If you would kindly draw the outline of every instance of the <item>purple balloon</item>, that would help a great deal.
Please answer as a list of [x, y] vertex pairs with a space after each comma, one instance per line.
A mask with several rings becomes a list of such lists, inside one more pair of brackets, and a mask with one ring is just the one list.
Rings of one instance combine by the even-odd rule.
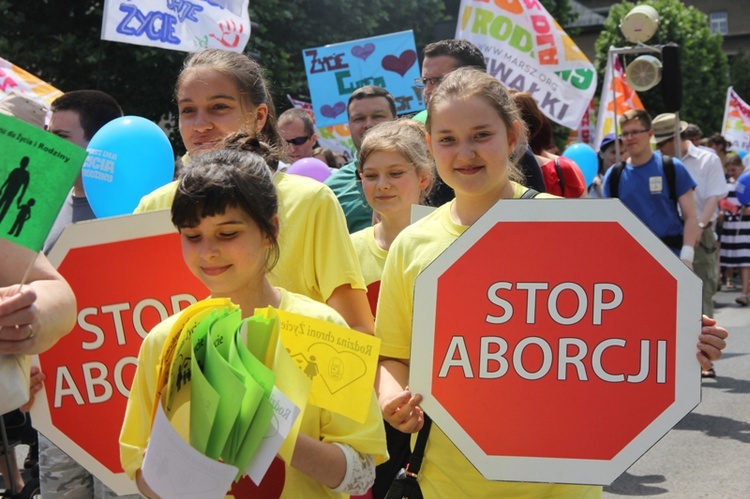
[[310, 157], [306, 157], [298, 160], [286, 169], [286, 173], [294, 174], [304, 176], [323, 182], [331, 175], [331, 170], [324, 162], [316, 158]]

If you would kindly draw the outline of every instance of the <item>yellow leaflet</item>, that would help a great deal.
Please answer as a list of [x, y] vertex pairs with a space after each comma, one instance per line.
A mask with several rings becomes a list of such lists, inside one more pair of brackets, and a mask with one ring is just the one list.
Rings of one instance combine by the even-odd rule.
[[318, 407], [335, 412], [361, 423], [365, 422], [369, 411], [377, 366], [380, 344], [380, 339], [336, 324], [295, 314], [281, 310], [275, 310], [280, 322], [280, 337], [285, 348], [298, 367], [312, 382], [310, 402]]

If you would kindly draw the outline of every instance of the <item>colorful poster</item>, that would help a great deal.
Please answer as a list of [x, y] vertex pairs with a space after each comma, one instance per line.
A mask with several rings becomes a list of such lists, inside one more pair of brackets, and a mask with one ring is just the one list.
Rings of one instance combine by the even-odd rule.
[[4, 59], [0, 58], [0, 99], [13, 90], [20, 93], [27, 97], [36, 101], [48, 108], [53, 101], [63, 93], [56, 88], [8, 61]]
[[645, 109], [640, 99], [635, 91], [627, 83], [623, 69], [618, 56], [610, 57], [605, 71], [604, 82], [600, 102], [600, 106], [596, 124], [596, 134], [592, 146], [597, 152], [604, 136], [611, 133], [619, 133], [619, 126], [615, 126], [616, 122], [615, 115], [618, 117], [627, 111], [633, 109]]
[[741, 150], [750, 151], [750, 107], [733, 89], [733, 87], [729, 87], [727, 93], [727, 97], [722, 128], [722, 136], [732, 144], [731, 149], [735, 151]]
[[572, 129], [569, 134], [567, 141], [567, 145], [574, 143], [584, 143], [589, 145], [593, 145], [595, 130], [595, 124], [593, 121], [595, 110], [594, 100], [592, 99], [584, 114], [584, 115], [577, 129]]
[[351, 93], [358, 88], [368, 85], [376, 85], [387, 89], [394, 96], [398, 114], [414, 113], [424, 108], [420, 88], [413, 83], [420, 75], [413, 32], [408, 31], [302, 50], [317, 126], [323, 128], [347, 122], [346, 106]]
[[250, 37], [249, 0], [105, 0], [101, 39], [113, 41], [189, 52], [207, 48], [215, 48], [240, 52], [244, 50]]
[[319, 146], [330, 149], [331, 151], [341, 153], [349, 160], [353, 159], [357, 152], [349, 131], [348, 123], [325, 127], [318, 127], [313, 108], [312, 103], [292, 98], [287, 93], [287, 97], [294, 107], [305, 110], [311, 117], [313, 121], [316, 125], [315, 130], [318, 137], [317, 141]]
[[40, 250], [74, 181], [87, 155], [85, 150], [48, 132], [6, 115], [0, 113], [0, 149], [3, 153], [0, 169], [0, 236], [34, 251]]
[[462, 0], [455, 38], [468, 40], [478, 46], [483, 53], [487, 62], [487, 71], [509, 88], [527, 92], [533, 95], [544, 114], [552, 120], [570, 128], [577, 128], [597, 86], [597, 76], [593, 65], [538, 0], [488, 1]]

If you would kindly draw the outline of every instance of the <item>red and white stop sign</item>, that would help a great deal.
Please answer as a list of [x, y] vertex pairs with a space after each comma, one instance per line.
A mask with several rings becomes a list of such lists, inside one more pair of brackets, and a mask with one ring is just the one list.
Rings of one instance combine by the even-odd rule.
[[423, 408], [486, 479], [499, 480], [609, 485], [700, 402], [700, 367], [695, 355], [701, 315], [701, 281], [629, 211], [617, 200], [511, 200], [499, 202], [421, 273], [416, 281], [410, 377], [410, 389], [425, 396]]
[[207, 288], [187, 270], [181, 255], [179, 236], [170, 221], [168, 210], [146, 214], [89, 221], [67, 227], [50, 254], [50, 259], [70, 284], [77, 298], [78, 315], [75, 328], [52, 348], [39, 356], [38, 360], [47, 378], [43, 391], [38, 394], [31, 412], [35, 427], [118, 494], [136, 493], [135, 484], [123, 473], [119, 458], [119, 434], [142, 340], [156, 324], [208, 295]]

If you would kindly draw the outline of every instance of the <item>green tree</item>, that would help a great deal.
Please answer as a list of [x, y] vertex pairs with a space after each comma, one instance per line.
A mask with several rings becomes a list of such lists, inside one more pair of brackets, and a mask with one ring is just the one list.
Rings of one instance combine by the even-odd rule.
[[[63, 91], [87, 88], [96, 88], [112, 94], [122, 106], [126, 114], [140, 115], [155, 121], [169, 119], [168, 123], [175, 125], [174, 83], [186, 53], [100, 40], [103, 10], [103, 0], [30, 1], [16, 0], [0, 0], [0, 56], [46, 81]], [[302, 49], [411, 29], [414, 30], [418, 48], [430, 42], [434, 22], [446, 19], [443, 0], [251, 0], [250, 18], [260, 26], [251, 36], [246, 52], [257, 54], [271, 82], [277, 107], [284, 108], [290, 106], [285, 97], [287, 93], [302, 95], [308, 94], [302, 54]], [[173, 133], [173, 144], [178, 153], [183, 149], [180, 139]]]
[[261, 61], [270, 74], [277, 104], [282, 108], [290, 107], [285, 98], [286, 93], [304, 95], [308, 92], [302, 55], [303, 49], [413, 29], [418, 49], [431, 41], [434, 22], [445, 19], [443, 0], [372, 0], [364, 1], [330, 0], [253, 0], [251, 4], [250, 13], [251, 19], [259, 24], [259, 31], [252, 36], [248, 48], [258, 53]]
[[737, 53], [733, 56], [730, 69], [731, 85], [744, 101], [750, 101], [750, 58], [741, 47]]
[[[692, 7], [687, 7], [679, 0], [651, 0], [643, 3], [654, 7], [660, 15], [660, 21], [657, 33], [645, 43], [651, 46], [661, 45], [673, 42], [680, 46], [680, 56], [683, 100], [680, 113], [683, 120], [698, 124], [707, 133], [720, 129], [724, 109], [729, 70], [726, 56], [722, 50], [722, 35], [711, 33], [705, 14]], [[596, 44], [597, 57], [596, 64], [601, 83], [606, 65], [606, 55], [610, 46], [621, 47], [632, 46], [625, 39], [619, 28], [620, 21], [636, 4], [628, 2], [613, 5]], [[665, 111], [662, 95], [662, 84], [648, 91], [639, 93], [642, 103], [653, 117]], [[624, 62], [625, 67], [636, 56], [627, 56]]]

